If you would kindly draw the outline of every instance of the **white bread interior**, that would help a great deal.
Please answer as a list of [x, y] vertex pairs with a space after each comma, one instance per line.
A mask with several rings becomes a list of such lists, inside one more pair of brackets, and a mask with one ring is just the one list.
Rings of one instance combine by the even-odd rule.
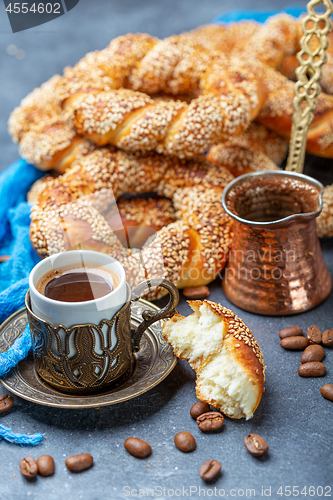
[[[262, 355], [258, 345], [247, 328], [241, 320], [230, 311], [217, 304], [205, 300], [204, 302], [198, 301], [189, 301], [194, 313], [186, 318], [178, 314], [163, 324], [163, 336], [173, 348], [176, 355], [181, 358], [188, 360], [190, 364], [197, 372], [196, 390], [198, 398], [218, 408], [225, 414], [233, 418], [251, 418], [260, 401], [264, 388], [264, 369]], [[234, 325], [233, 321], [230, 322], [230, 313], [239, 327], [237, 335], [244, 330], [246, 334], [241, 340], [231, 332], [230, 324]]]

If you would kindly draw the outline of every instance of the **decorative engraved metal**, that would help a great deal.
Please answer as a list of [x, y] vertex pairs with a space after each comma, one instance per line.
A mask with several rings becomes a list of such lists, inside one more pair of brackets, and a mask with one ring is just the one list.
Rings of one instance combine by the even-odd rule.
[[[54, 327], [47, 322], [39, 318], [30, 309], [30, 295], [28, 290], [26, 298], [26, 304], [32, 341], [36, 372], [45, 381], [58, 390], [72, 393], [92, 391], [109, 385], [126, 373], [130, 372], [132, 354], [130, 316], [130, 302], [126, 303], [110, 320], [104, 319], [98, 325], [92, 324], [76, 325], [68, 329], [62, 325]], [[115, 324], [116, 345], [112, 348], [112, 329]], [[98, 336], [101, 354], [96, 351], [96, 340]], [[75, 353], [71, 355], [70, 342], [75, 348]]]
[[[5, 388], [14, 394], [22, 398], [41, 405], [59, 408], [93, 408], [117, 404], [136, 397], [150, 390], [164, 380], [176, 365], [177, 359], [174, 355], [172, 349], [163, 338], [161, 332], [163, 320], [159, 320], [148, 328], [143, 334], [139, 352], [134, 355], [134, 363], [132, 375], [121, 385], [107, 391], [86, 395], [68, 395], [57, 391], [43, 382], [36, 374], [32, 355], [21, 362], [1, 381]], [[5, 321], [0, 327], [0, 343], [2, 352], [6, 351], [13, 343], [18, 336], [22, 334], [27, 323], [27, 314], [25, 308], [17, 312]], [[140, 299], [132, 304], [131, 311], [131, 324], [134, 329], [141, 323], [143, 311], [148, 311], [154, 313], [160, 309], [144, 299]]]
[[[132, 353], [139, 351], [141, 338], [144, 332], [149, 326], [162, 318], [171, 317], [175, 312], [175, 308], [179, 301], [179, 291], [169, 280], [151, 279], [139, 284], [133, 291], [131, 298], [129, 286], [127, 296], [136, 301], [142, 292], [157, 286], [167, 289], [170, 294], [170, 300], [164, 308], [156, 312], [148, 311], [142, 312], [143, 320], [136, 329], [131, 330], [130, 321], [130, 313], [131, 302], [127, 302], [111, 319], [104, 319], [97, 325], [90, 323], [74, 326], [67, 328], [63, 325], [53, 326], [35, 315], [32, 311], [30, 305], [30, 291], [26, 296], [26, 304], [32, 341], [32, 347], [36, 371], [40, 378], [59, 391], [71, 393], [89, 393], [109, 386], [120, 381], [130, 374], [132, 362]], [[116, 338], [115, 346], [113, 345], [112, 336], [113, 331]]]
[[[289, 151], [288, 161], [286, 170], [302, 173], [304, 165], [307, 133], [314, 116], [314, 111], [317, 104], [317, 97], [320, 91], [320, 82], [322, 75], [321, 67], [326, 61], [326, 51], [328, 44], [327, 34], [331, 31], [332, 26], [331, 17], [333, 9], [331, 0], [311, 0], [307, 5], [308, 15], [303, 18], [302, 25], [304, 35], [301, 40], [301, 51], [296, 55], [300, 64], [296, 71], [297, 78], [298, 80], [295, 85], [295, 97], [293, 102], [294, 112]], [[327, 10], [319, 13], [315, 12], [315, 8], [322, 5]]]
[[316, 230], [316, 219], [322, 210], [323, 202], [322, 198], [323, 186], [319, 181], [299, 173], [279, 171], [249, 173], [239, 177], [229, 183], [223, 192], [222, 203], [224, 209], [234, 221], [233, 232], [233, 242], [222, 284], [225, 295], [233, 304], [252, 313], [273, 316], [282, 316], [304, 312], [313, 308], [325, 300], [332, 290], [332, 278], [329, 270], [324, 261]]

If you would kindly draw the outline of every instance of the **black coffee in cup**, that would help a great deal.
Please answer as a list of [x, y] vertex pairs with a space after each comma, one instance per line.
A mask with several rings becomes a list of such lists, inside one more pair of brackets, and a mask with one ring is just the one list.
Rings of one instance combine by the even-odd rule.
[[106, 295], [113, 291], [119, 285], [119, 278], [111, 271], [102, 267], [84, 266], [86, 267], [74, 266], [57, 268], [45, 274], [37, 283], [36, 289], [46, 297], [54, 300], [66, 302], [82, 302], [97, 299]]

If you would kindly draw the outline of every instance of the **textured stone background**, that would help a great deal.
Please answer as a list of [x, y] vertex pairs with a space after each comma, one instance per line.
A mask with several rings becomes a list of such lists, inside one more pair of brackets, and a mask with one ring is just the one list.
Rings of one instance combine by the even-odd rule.
[[[301, 353], [288, 352], [279, 347], [278, 330], [296, 324], [306, 329], [309, 325], [318, 324], [321, 329], [333, 328], [333, 296], [313, 311], [291, 318], [268, 318], [242, 312], [227, 302], [218, 281], [211, 285], [211, 299], [233, 308], [253, 331], [262, 348], [267, 366], [266, 392], [253, 419], [247, 422], [227, 419], [222, 432], [212, 435], [202, 434], [189, 415], [189, 409], [195, 401], [195, 375], [186, 362], [180, 362], [164, 382], [143, 396], [121, 405], [97, 410], [69, 411], [44, 408], [17, 398], [11, 411], [0, 416], [0, 423], [18, 432], [32, 433], [38, 431], [45, 433], [44, 443], [35, 448], [18, 446], [0, 442], [0, 469], [1, 473], [0, 500], [121, 499], [130, 489], [155, 488], [154, 496], [168, 497], [172, 494], [197, 498], [223, 495], [236, 498], [249, 498], [246, 489], [255, 488], [256, 497], [262, 497], [262, 487], [266, 490], [271, 487], [271, 499], [284, 498], [276, 493], [281, 486], [299, 487], [300, 493], [304, 486], [333, 486], [332, 429], [332, 403], [322, 398], [319, 391], [322, 385], [333, 381], [333, 349], [327, 351], [325, 360], [327, 375], [321, 379], [301, 379], [297, 373]], [[12, 35], [2, 2], [0, 6], [0, 75], [1, 83], [0, 106], [1, 111], [0, 132], [0, 171], [18, 157], [17, 149], [7, 134], [6, 123], [9, 113], [27, 93], [67, 65], [72, 65], [88, 51], [103, 48], [113, 37], [129, 32], [144, 32], [163, 37], [207, 23], [222, 12], [234, 8], [284, 8], [286, 1], [236, 0], [232, 3], [219, 0], [81, 0], [78, 6], [65, 16], [37, 28]], [[18, 465], [20, 459], [31, 454], [36, 458], [43, 454], [52, 454], [56, 463], [56, 474], [50, 478], [39, 478], [30, 484], [20, 476]], [[243, 445], [243, 439], [250, 431], [263, 435], [270, 446], [269, 455], [259, 460], [250, 456]], [[78, 474], [69, 474], [64, 465], [65, 457], [82, 452], [89, 452], [94, 456], [95, 464], [91, 470]], [[123, 441], [130, 436], [136, 436], [149, 441], [153, 449], [152, 455], [143, 461], [128, 455], [123, 448]], [[198, 476], [201, 463], [210, 458], [219, 459], [223, 465], [222, 475], [209, 487]], [[306, 172], [328, 183], [333, 181], [331, 161], [308, 157]], [[172, 437], [181, 430], [189, 430], [197, 440], [197, 451], [186, 455], [175, 448]], [[327, 263], [333, 269], [332, 241], [325, 241], [322, 245]], [[6, 49], [12, 43], [25, 52], [25, 58], [21, 60], [7, 54]], [[178, 309], [184, 314], [190, 313], [186, 303], [183, 299]], [[320, 488], [313, 498], [322, 497]], [[323, 489], [330, 497], [333, 490]], [[308, 493], [301, 498], [312, 498]]]

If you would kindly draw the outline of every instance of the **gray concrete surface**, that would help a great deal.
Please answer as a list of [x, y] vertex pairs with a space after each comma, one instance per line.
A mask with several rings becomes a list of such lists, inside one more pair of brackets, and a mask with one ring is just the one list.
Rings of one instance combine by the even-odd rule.
[[[262, 348], [267, 366], [266, 392], [253, 419], [236, 421], [227, 418], [222, 432], [211, 435], [201, 433], [189, 415], [189, 409], [195, 401], [195, 374], [186, 362], [180, 361], [165, 381], [145, 395], [121, 405], [97, 410], [71, 411], [48, 409], [17, 398], [12, 411], [0, 415], [0, 423], [18, 432], [32, 433], [38, 431], [45, 434], [44, 443], [34, 448], [17, 446], [0, 441], [0, 500], [102, 500], [141, 497], [224, 498], [285, 498], [291, 487], [291, 498], [329, 498], [333, 496], [332, 421], [332, 403], [322, 398], [319, 388], [325, 383], [333, 383], [333, 349], [326, 349], [327, 376], [320, 379], [301, 379], [297, 373], [301, 353], [287, 352], [280, 347], [277, 333], [281, 328], [297, 324], [305, 329], [310, 325], [317, 324], [323, 329], [333, 327], [333, 296], [313, 311], [291, 318], [271, 318], [245, 313], [228, 303], [217, 281], [211, 285], [210, 299], [231, 307], [253, 331]], [[81, 0], [78, 6], [66, 15], [50, 23], [22, 33], [12, 34], [2, 3], [0, 7], [0, 62], [1, 70], [0, 171], [18, 157], [17, 148], [7, 135], [6, 122], [10, 112], [29, 91], [68, 64], [73, 64], [88, 51], [104, 47], [111, 38], [124, 33], [143, 31], [161, 37], [187, 30], [209, 21], [222, 12], [232, 8], [282, 8], [287, 2], [275, 0], [269, 3], [263, 0], [225, 2], [220, 0], [118, 0]], [[56, 475], [29, 483], [20, 475], [18, 465], [21, 458], [30, 454], [36, 458], [43, 454], [52, 454], [56, 463]], [[242, 440], [250, 432], [256, 432], [265, 437], [271, 448], [267, 457], [258, 460], [247, 453]], [[148, 441], [153, 449], [152, 456], [142, 461], [129, 456], [123, 448], [123, 441], [130, 436], [137, 436]], [[94, 456], [95, 464], [91, 470], [78, 474], [67, 472], [64, 463], [67, 456], [87, 451]], [[205, 485], [198, 473], [201, 463], [211, 457], [222, 462], [222, 473], [212, 485]], [[327, 183], [333, 181], [331, 161], [307, 158], [307, 172]], [[197, 440], [197, 449], [188, 455], [174, 448], [173, 436], [182, 429], [191, 432]], [[333, 241], [325, 241], [322, 246], [327, 263], [333, 269]], [[26, 55], [22, 61], [7, 54], [6, 49], [12, 44], [25, 51]], [[189, 314], [189, 307], [182, 298], [179, 309], [182, 314]]]

